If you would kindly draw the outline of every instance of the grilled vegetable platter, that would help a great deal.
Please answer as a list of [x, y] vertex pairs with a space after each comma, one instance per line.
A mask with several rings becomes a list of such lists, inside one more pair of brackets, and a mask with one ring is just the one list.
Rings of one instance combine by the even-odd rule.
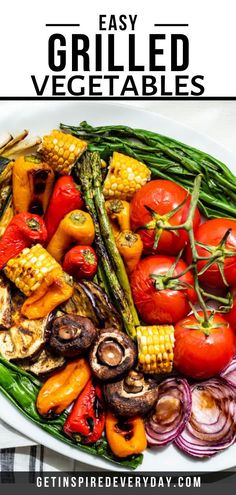
[[166, 445], [172, 444], [183, 453], [196, 459], [213, 456], [235, 443], [236, 435], [236, 178], [227, 166], [212, 156], [173, 139], [154, 132], [118, 125], [93, 127], [85, 121], [76, 126], [62, 124], [44, 136], [28, 138], [28, 130], [14, 136], [8, 133], [0, 136], [0, 390], [25, 416], [54, 437], [74, 447], [122, 466], [134, 469], [140, 465], [147, 449], [152, 449], [158, 459]]

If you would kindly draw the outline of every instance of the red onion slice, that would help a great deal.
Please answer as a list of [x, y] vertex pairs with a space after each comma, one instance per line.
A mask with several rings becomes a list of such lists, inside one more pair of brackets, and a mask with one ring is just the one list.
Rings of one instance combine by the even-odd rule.
[[149, 446], [163, 446], [171, 442], [182, 432], [189, 417], [191, 409], [191, 391], [187, 381], [185, 379], [169, 378], [160, 384], [158, 388], [159, 392], [158, 400], [154, 410], [145, 422], [146, 435]]
[[236, 387], [236, 356], [225, 369], [221, 372], [220, 376], [226, 380], [227, 382], [228, 383], [233, 386]]
[[175, 445], [187, 454], [197, 457], [209, 457], [226, 448], [233, 444], [236, 438], [236, 391], [232, 386], [220, 379], [211, 379], [191, 386], [192, 398], [192, 408], [190, 417], [184, 430], [175, 440]]

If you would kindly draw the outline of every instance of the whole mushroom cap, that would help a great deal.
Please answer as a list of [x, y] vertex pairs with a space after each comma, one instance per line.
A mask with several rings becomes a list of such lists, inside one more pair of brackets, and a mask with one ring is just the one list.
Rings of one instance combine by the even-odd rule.
[[134, 366], [137, 356], [137, 350], [135, 345], [128, 335], [112, 327], [108, 328], [102, 329], [90, 350], [89, 357], [89, 361], [94, 375], [99, 379], [103, 381], [109, 381], [122, 376]]
[[152, 379], [145, 379], [142, 373], [133, 370], [124, 378], [116, 382], [104, 384], [103, 389], [104, 397], [111, 410], [117, 415], [129, 417], [137, 415], [145, 415], [154, 405], [158, 397], [158, 384]]
[[51, 332], [49, 340], [49, 345], [52, 350], [58, 354], [67, 357], [71, 357], [78, 356], [84, 353], [88, 350], [95, 339], [97, 334], [97, 330], [90, 319], [80, 316], [71, 314], [67, 314], [55, 318], [51, 327]]

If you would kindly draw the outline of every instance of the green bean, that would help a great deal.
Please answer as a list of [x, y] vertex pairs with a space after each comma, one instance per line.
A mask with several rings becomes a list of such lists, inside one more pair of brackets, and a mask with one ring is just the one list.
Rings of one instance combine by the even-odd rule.
[[85, 122], [82, 122], [79, 127], [60, 124], [62, 128], [78, 136], [88, 140], [88, 150], [100, 153], [102, 158], [106, 160], [112, 155], [113, 151], [119, 151], [145, 163], [151, 169], [153, 178], [171, 179], [191, 191], [193, 182], [196, 175], [201, 173], [203, 177], [200, 194], [199, 209], [209, 218], [213, 218], [221, 216], [236, 218], [236, 178], [226, 165], [219, 160], [202, 151], [163, 135], [154, 132], [141, 129], [134, 129], [122, 125], [93, 127]]

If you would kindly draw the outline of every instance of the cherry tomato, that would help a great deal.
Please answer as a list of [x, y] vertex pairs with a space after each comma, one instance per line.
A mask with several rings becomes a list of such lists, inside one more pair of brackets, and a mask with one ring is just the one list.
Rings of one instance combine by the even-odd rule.
[[94, 250], [91, 246], [84, 246], [80, 245], [72, 248], [65, 256], [63, 263], [63, 269], [68, 273], [74, 277], [74, 278], [79, 280], [84, 278], [89, 279], [93, 278], [97, 270], [97, 258], [96, 254]]
[[[174, 366], [180, 373], [195, 379], [204, 379], [212, 377], [222, 371], [224, 367], [228, 365], [235, 353], [235, 339], [233, 330], [226, 321], [220, 314], [213, 315], [210, 319], [208, 328], [204, 327], [198, 321], [195, 315], [192, 314], [176, 324], [175, 329]], [[198, 313], [203, 322], [203, 312]]]
[[[148, 254], [160, 253], [161, 254], [174, 255], [178, 254], [188, 241], [188, 233], [184, 230], [173, 231], [163, 230], [157, 227], [155, 222], [159, 220], [166, 226], [175, 225], [179, 225], [185, 222], [189, 211], [190, 195], [178, 212], [168, 217], [168, 215], [173, 210], [183, 203], [188, 194], [186, 190], [172, 181], [166, 180], [153, 180], [142, 187], [134, 196], [131, 202], [131, 227], [133, 231], [137, 230], [141, 237], [144, 245], [144, 252]], [[194, 219], [194, 231], [200, 223], [200, 214], [196, 208]], [[154, 249], [155, 234], [155, 226], [156, 226], [159, 236], [158, 248]], [[158, 214], [158, 218], [155, 219], [146, 207], [151, 208], [152, 211]], [[149, 223], [149, 227], [151, 221], [154, 222], [154, 226], [149, 230], [143, 227]]]
[[140, 261], [130, 278], [131, 287], [135, 305], [144, 323], [153, 324], [165, 323], [170, 324], [175, 323], [188, 314], [190, 310], [189, 301], [193, 303], [196, 301], [196, 293], [192, 286], [194, 282], [193, 278], [193, 274], [189, 271], [179, 278], [173, 279], [167, 278], [181, 274], [187, 267], [186, 263], [181, 258], [177, 263], [171, 275], [171, 271], [176, 260], [174, 257], [170, 257], [158, 255], [147, 257]]
[[224, 313], [224, 317], [229, 323], [232, 329], [236, 332], [236, 287], [234, 288], [233, 288], [231, 292], [233, 297], [233, 303], [232, 307], [228, 313]]
[[[216, 219], [210, 220], [202, 224], [195, 233], [195, 240], [204, 244], [212, 249], [212, 253], [206, 248], [197, 245], [197, 251], [199, 255], [205, 257], [219, 253], [218, 263], [213, 263], [199, 278], [201, 285], [217, 288], [224, 288], [226, 287], [219, 269], [219, 264], [221, 264], [223, 273], [227, 284], [231, 287], [236, 285], [236, 220], [225, 219], [221, 218], [222, 219]], [[206, 266], [207, 260], [202, 260], [198, 262], [198, 273]], [[220, 243], [229, 229], [231, 229], [224, 246], [220, 247]], [[190, 263], [191, 254], [188, 246], [187, 253], [187, 258]], [[227, 251], [235, 252], [235, 256], [227, 256]]]

